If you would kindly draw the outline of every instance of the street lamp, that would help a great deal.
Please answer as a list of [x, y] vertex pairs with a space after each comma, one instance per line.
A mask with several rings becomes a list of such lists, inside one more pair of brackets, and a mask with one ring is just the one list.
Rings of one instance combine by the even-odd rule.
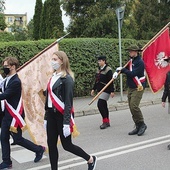
[[[124, 15], [125, 9], [125, 5], [126, 7], [125, 3], [124, 5], [116, 9], [116, 13], [118, 21], [118, 30], [119, 44], [119, 55], [120, 67], [122, 67], [122, 61], [121, 46], [121, 30], [123, 22]], [[122, 103], [123, 99], [123, 87], [122, 74], [120, 74], [120, 87], [121, 99], [120, 99]]]

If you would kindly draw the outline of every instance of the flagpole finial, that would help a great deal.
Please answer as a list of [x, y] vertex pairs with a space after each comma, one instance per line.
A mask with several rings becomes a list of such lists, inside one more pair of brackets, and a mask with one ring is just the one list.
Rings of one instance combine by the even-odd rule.
[[62, 37], [56, 40], [57, 43], [59, 43], [59, 41], [60, 41], [68, 35], [70, 34], [70, 32], [68, 33]]

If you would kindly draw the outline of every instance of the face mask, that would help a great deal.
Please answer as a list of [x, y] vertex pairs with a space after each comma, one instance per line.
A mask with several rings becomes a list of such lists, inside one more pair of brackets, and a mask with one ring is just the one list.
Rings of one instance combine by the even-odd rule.
[[61, 65], [57, 62], [56, 61], [52, 61], [51, 63], [52, 67], [54, 70], [58, 70], [59, 69]]
[[5, 67], [3, 67], [3, 71], [7, 76], [10, 72], [10, 69]]

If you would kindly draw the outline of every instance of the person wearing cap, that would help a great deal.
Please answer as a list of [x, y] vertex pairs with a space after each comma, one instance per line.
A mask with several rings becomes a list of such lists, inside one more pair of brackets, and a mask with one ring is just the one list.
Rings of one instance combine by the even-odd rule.
[[[113, 75], [111, 67], [109, 67], [106, 61], [106, 56], [99, 56], [98, 59], [98, 64], [99, 66], [96, 72], [95, 78], [95, 82], [91, 92], [91, 95], [94, 96], [94, 93], [95, 91], [100, 92], [107, 83], [112, 79], [112, 75]], [[107, 129], [105, 128], [110, 127], [109, 111], [108, 109], [107, 102], [109, 98], [109, 96], [114, 97], [114, 87], [112, 82], [99, 96], [98, 103], [97, 101], [97, 106], [102, 117], [102, 125], [100, 125], [100, 129]]]
[[[130, 59], [128, 64], [126, 68], [118, 67], [116, 70], [116, 72], [122, 73], [126, 74], [127, 78], [128, 92], [128, 96], [127, 94], [128, 100], [129, 108], [132, 115], [132, 118], [135, 124], [135, 129], [128, 133], [130, 135], [135, 135], [137, 134], [139, 136], [143, 135], [145, 131], [147, 128], [146, 124], [145, 124], [143, 115], [139, 107], [140, 102], [142, 98], [146, 84], [146, 81], [144, 73], [145, 66], [143, 61], [139, 54], [142, 50], [136, 45], [131, 45], [130, 47], [125, 50], [128, 50], [129, 51]], [[116, 74], [115, 72], [113, 75], [113, 78], [118, 78], [115, 76]]]

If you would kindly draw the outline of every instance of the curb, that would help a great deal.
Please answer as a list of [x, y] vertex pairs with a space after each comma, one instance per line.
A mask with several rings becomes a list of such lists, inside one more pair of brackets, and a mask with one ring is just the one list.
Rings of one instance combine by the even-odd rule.
[[[129, 107], [127, 101], [126, 102], [118, 103], [111, 105], [107, 106], [109, 107], [109, 110], [110, 112], [115, 111], [124, 110], [129, 109]], [[86, 109], [88, 110], [75, 111], [75, 117], [87, 116], [90, 115], [99, 114], [99, 113], [98, 109]], [[148, 101], [141, 101], [140, 106], [141, 107], [152, 105], [161, 104], [161, 99], [157, 98], [159, 99]]]

